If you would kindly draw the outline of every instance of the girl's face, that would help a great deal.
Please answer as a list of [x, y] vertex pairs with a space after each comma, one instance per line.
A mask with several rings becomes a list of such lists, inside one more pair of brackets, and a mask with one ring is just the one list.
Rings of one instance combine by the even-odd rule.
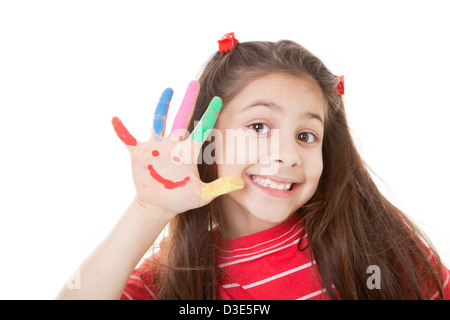
[[324, 129], [326, 102], [319, 86], [311, 81], [281, 73], [268, 75], [254, 80], [244, 87], [241, 92], [225, 105], [214, 127], [221, 131], [223, 139], [217, 139], [215, 149], [217, 159], [222, 159], [222, 163], [217, 164], [218, 176], [236, 175], [242, 177], [246, 183], [244, 188], [222, 196], [218, 199], [221, 215], [221, 226], [225, 233], [225, 237], [234, 238], [254, 233], [263, 230], [287, 220], [296, 210], [307, 202], [316, 191], [323, 168], [322, 157], [322, 144]]

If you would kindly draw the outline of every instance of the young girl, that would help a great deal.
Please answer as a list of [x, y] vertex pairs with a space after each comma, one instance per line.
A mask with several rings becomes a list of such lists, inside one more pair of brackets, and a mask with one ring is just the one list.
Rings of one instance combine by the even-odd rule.
[[[117, 117], [113, 119], [114, 128], [130, 153], [136, 196], [113, 230], [79, 268], [79, 289], [63, 288], [58, 298], [135, 299], [446, 299], [450, 297], [449, 272], [442, 264], [433, 247], [407, 217], [380, 194], [354, 145], [347, 124], [342, 96], [343, 83], [327, 69], [321, 61], [301, 46], [291, 41], [239, 43], [230, 33], [220, 42], [231, 47], [216, 52], [207, 64], [198, 82], [191, 83], [175, 119], [171, 134], [165, 136], [165, 121], [172, 92], [169, 88], [163, 94], [155, 112], [152, 138], [146, 142], [136, 141]], [[170, 232], [160, 244], [161, 249], [135, 267], [167, 224]], [[249, 143], [239, 146], [227, 132], [239, 133]], [[214, 153], [212, 162], [200, 157]], [[235, 161], [239, 155], [244, 155], [245, 161]], [[192, 150], [180, 154], [173, 150]]]

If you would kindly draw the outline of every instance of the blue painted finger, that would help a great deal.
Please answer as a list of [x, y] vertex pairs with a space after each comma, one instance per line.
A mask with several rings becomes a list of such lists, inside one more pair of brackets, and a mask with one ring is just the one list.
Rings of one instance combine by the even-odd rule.
[[169, 105], [173, 95], [173, 90], [170, 88], [165, 89], [160, 98], [160, 100], [155, 110], [153, 124], [154, 138], [159, 141], [161, 140], [164, 134], [166, 118], [167, 116]]

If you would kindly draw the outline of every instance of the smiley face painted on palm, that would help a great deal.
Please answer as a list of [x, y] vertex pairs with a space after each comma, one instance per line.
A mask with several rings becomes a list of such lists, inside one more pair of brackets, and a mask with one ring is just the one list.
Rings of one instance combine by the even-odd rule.
[[[190, 179], [191, 178], [187, 177], [180, 181], [174, 181], [164, 178], [154, 169], [153, 165], [149, 164], [148, 167], [149, 172], [152, 178], [159, 182], [161, 184], [167, 189], [173, 189], [179, 187], [185, 186]], [[114, 117], [112, 121], [115, 130], [120, 139], [127, 145], [133, 147], [137, 145], [137, 141], [129, 132], [118, 118]], [[152, 152], [152, 157], [159, 157], [159, 151], [155, 149]], [[173, 157], [173, 159], [176, 163], [180, 161], [178, 157]]]
[[[178, 187], [182, 187], [186, 185], [190, 179], [190, 177], [185, 177], [183, 180], [175, 182], [164, 178], [160, 175], [158, 173], [153, 167], [150, 163], [148, 167], [150, 174], [154, 179], [160, 183], [167, 189], [173, 189]], [[151, 154], [155, 157], [159, 156], [159, 154], [158, 150], [153, 150]]]

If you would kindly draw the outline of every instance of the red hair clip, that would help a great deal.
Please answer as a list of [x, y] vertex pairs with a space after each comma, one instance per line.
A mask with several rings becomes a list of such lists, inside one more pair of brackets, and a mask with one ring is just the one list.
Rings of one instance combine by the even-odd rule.
[[335, 77], [339, 78], [339, 83], [336, 88], [336, 93], [342, 95], [343, 95], [345, 91], [344, 82], [344, 75], [339, 76], [335, 75]]
[[225, 34], [219, 41], [218, 39], [219, 47], [219, 51], [220, 53], [227, 52], [231, 50], [235, 44], [239, 43], [239, 42], [235, 37], [234, 32], [233, 32]]

